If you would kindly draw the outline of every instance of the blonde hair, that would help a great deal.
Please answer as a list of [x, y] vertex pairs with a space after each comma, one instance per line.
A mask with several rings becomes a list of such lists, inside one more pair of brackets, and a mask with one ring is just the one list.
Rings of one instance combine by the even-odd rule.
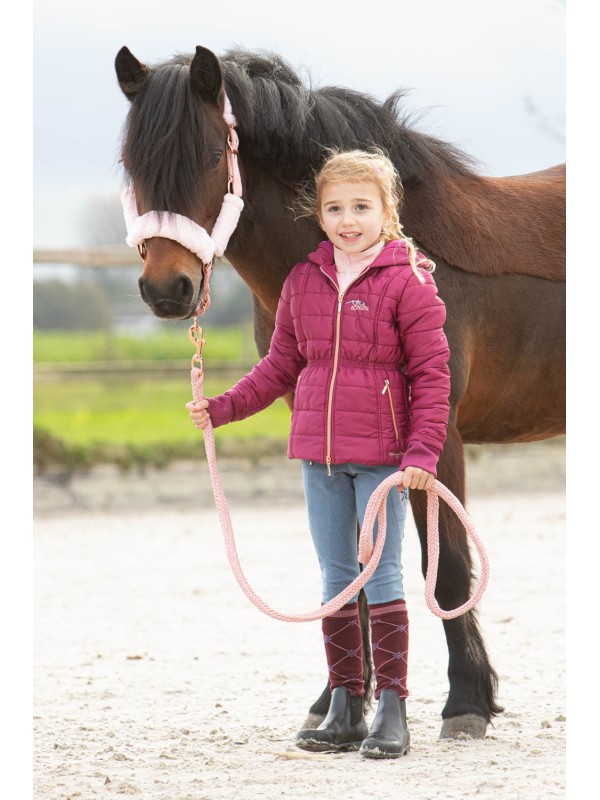
[[346, 181], [357, 183], [373, 183], [378, 187], [386, 214], [381, 231], [381, 240], [386, 243], [396, 240], [404, 241], [407, 246], [411, 267], [420, 282], [424, 282], [423, 276], [419, 273], [418, 267], [433, 273], [435, 266], [434, 262], [418, 253], [412, 239], [404, 234], [398, 211], [404, 196], [404, 190], [399, 176], [392, 162], [384, 152], [376, 147], [365, 150], [340, 151], [333, 149], [328, 150], [328, 155], [324, 163], [311, 180], [300, 188], [298, 201], [299, 217], [313, 217], [319, 219], [322, 192], [325, 184]]

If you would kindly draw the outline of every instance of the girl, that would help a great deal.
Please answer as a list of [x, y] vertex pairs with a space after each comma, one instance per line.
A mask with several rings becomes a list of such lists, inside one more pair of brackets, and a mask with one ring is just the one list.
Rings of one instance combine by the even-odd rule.
[[301, 458], [309, 523], [322, 574], [323, 602], [330, 600], [358, 576], [357, 521], [361, 524], [370, 495], [380, 482], [399, 469], [404, 471], [402, 491], [389, 493], [387, 501], [387, 535], [380, 563], [365, 588], [369, 608], [378, 707], [369, 733], [363, 714], [364, 693], [362, 643], [357, 599], [321, 621], [332, 692], [328, 715], [317, 729], [300, 730], [295, 743], [302, 749], [314, 751], [357, 750], [367, 758], [395, 758], [408, 752], [410, 738], [406, 723], [408, 624], [400, 555], [409, 489], [426, 490], [433, 483], [448, 424], [450, 382], [447, 341], [443, 331], [446, 311], [431, 274], [434, 267], [403, 233], [397, 212], [403, 189], [391, 161], [381, 151], [352, 151], [332, 154], [316, 176], [314, 190], [303, 201], [304, 214], [313, 214], [329, 239], [292, 269], [283, 286], [269, 353], [226, 394], [185, 405], [197, 428], [205, 428], [210, 415], [214, 428], [252, 415], [288, 393], [295, 393], [288, 449], [289, 458]]

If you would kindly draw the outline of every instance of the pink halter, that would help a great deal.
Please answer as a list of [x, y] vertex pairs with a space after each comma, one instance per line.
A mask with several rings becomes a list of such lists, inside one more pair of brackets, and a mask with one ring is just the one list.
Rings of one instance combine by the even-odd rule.
[[170, 212], [152, 210], [140, 216], [137, 207], [134, 190], [131, 184], [122, 192], [121, 198], [127, 230], [126, 243], [132, 247], [140, 246], [146, 238], [163, 237], [176, 241], [198, 256], [204, 265], [211, 265], [214, 258], [223, 255], [230, 238], [237, 226], [244, 204], [242, 198], [242, 184], [237, 157], [239, 141], [235, 128], [237, 121], [232, 111], [229, 99], [225, 95], [225, 101], [223, 117], [230, 129], [227, 141], [228, 185], [221, 210], [210, 234], [202, 227], [188, 217]]

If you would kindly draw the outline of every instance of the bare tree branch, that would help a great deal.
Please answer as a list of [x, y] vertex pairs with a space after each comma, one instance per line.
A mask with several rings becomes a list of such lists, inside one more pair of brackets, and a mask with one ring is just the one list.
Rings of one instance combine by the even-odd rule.
[[547, 116], [543, 114], [530, 96], [525, 96], [524, 101], [527, 112], [531, 117], [538, 130], [561, 144], [565, 144], [566, 138], [564, 131], [564, 116], [562, 120], [550, 121]]

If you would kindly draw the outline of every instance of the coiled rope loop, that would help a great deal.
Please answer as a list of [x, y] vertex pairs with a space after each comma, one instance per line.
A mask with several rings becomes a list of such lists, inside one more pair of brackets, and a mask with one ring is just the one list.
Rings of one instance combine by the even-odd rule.
[[[487, 556], [468, 514], [458, 499], [442, 484], [435, 479], [432, 489], [427, 490], [427, 550], [428, 562], [425, 585], [426, 602], [431, 612], [442, 619], [452, 619], [463, 614], [475, 606], [485, 591], [489, 576], [489, 566]], [[237, 552], [232, 524], [217, 465], [213, 429], [210, 420], [203, 431], [208, 464], [212, 482], [214, 498], [222, 529], [227, 557], [234, 575], [243, 592], [254, 605], [265, 614], [280, 621], [295, 622], [314, 621], [333, 614], [349, 602], [369, 580], [379, 563], [386, 536], [386, 501], [389, 490], [402, 484], [403, 472], [399, 471], [384, 479], [373, 492], [367, 505], [359, 540], [359, 561], [365, 566], [359, 576], [343, 591], [334, 598], [313, 611], [295, 614], [287, 614], [276, 611], [257, 595], [249, 584], [243, 572]], [[439, 496], [443, 499], [457, 515], [471, 538], [478, 553], [481, 566], [479, 580], [473, 594], [464, 604], [453, 610], [442, 610], [435, 598], [435, 594], [439, 557]], [[203, 371], [201, 358], [194, 357], [200, 362], [198, 367], [192, 359], [191, 379], [194, 401], [203, 399]], [[376, 518], [378, 522], [378, 533], [374, 543], [373, 529]]]

